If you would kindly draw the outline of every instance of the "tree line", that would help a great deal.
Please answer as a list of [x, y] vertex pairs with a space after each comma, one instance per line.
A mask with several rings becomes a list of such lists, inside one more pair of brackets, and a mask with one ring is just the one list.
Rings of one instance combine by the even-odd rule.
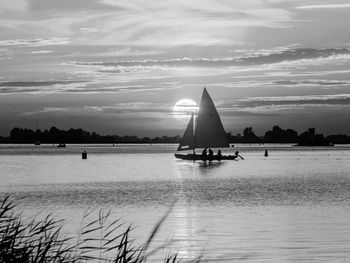
[[[41, 131], [40, 129], [34, 130], [16, 127], [11, 130], [9, 137], [0, 137], [0, 143], [33, 143], [37, 142], [44, 143], [124, 143], [178, 143], [181, 139], [181, 135], [171, 136], [164, 136], [151, 138], [126, 135], [127, 136], [109, 135], [100, 135], [94, 132], [89, 132], [82, 129], [74, 129], [62, 130], [55, 127], [52, 127], [48, 130]], [[230, 131], [227, 136], [230, 143], [296, 143], [300, 145], [319, 145], [342, 144], [350, 144], [350, 136], [346, 135], [333, 135], [325, 136], [322, 134], [317, 134], [314, 128], [311, 128], [299, 135], [294, 129], [287, 129], [285, 130], [278, 126], [274, 126], [272, 129], [265, 132], [264, 136], [257, 136], [252, 127], [248, 127], [243, 130], [243, 134], [232, 135]]]
[[322, 134], [317, 134], [315, 128], [310, 128], [306, 131], [299, 134], [293, 129], [287, 129], [285, 130], [278, 126], [274, 126], [272, 129], [265, 132], [264, 136], [257, 136], [253, 131], [252, 127], [248, 127], [243, 130], [243, 135], [239, 134], [236, 135], [228, 134], [230, 143], [295, 143], [302, 146], [327, 146], [337, 144], [350, 144], [350, 136], [346, 135], [333, 135], [325, 136]]
[[5, 143], [33, 143], [37, 142], [44, 143], [68, 143], [72, 144], [77, 143], [178, 143], [182, 137], [178, 135], [173, 137], [166, 136], [150, 138], [151, 137], [145, 137], [141, 138], [136, 136], [132, 136], [126, 135], [127, 136], [109, 135], [100, 135], [95, 132], [91, 132], [85, 131], [81, 128], [77, 129], [72, 128], [67, 130], [62, 130], [55, 127], [51, 127], [48, 131], [46, 128], [43, 132], [39, 128], [35, 131], [25, 128], [16, 128], [11, 129], [9, 137], [0, 137], [0, 142]]

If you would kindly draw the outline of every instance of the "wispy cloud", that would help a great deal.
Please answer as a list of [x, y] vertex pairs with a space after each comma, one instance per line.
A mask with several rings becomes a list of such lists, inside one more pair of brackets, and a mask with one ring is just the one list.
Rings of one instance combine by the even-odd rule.
[[28, 2], [24, 0], [13, 0], [9, 1], [5, 0], [0, 0], [1, 12], [18, 12], [22, 13], [28, 10]]
[[281, 96], [259, 97], [251, 97], [238, 100], [238, 101], [243, 102], [289, 102], [293, 101], [293, 102], [297, 101], [302, 103], [306, 101], [308, 102], [313, 101], [337, 101], [342, 103], [340, 104], [344, 104], [343, 101], [348, 101], [350, 98], [350, 94], [333, 94], [327, 95], [329, 94], [325, 95], [314, 95], [292, 96]]
[[[137, 44], [160, 45], [184, 45], [192, 44], [201, 46], [206, 45], [219, 44], [243, 44], [243, 35], [242, 28], [257, 27], [283, 27], [286, 22], [290, 21], [292, 15], [289, 11], [268, 6], [263, 1], [257, 0], [249, 1], [249, 3], [226, 1], [217, 2], [212, 0], [196, 1], [188, 1], [182, 0], [178, 1], [168, 0], [157, 2], [147, 0], [145, 1], [127, 1], [123, 0], [119, 1], [103, 0], [104, 3], [120, 9], [119, 15], [122, 21], [121, 25], [109, 24], [110, 31], [113, 30], [123, 32], [123, 43], [129, 43], [132, 41]], [[115, 38], [112, 34], [108, 39]]]
[[273, 81], [274, 86], [275, 85], [282, 86], [335, 86], [339, 87], [338, 86], [350, 85], [350, 81], [346, 81], [330, 80], [321, 80], [323, 79], [318, 80], [314, 79], [315, 80], [310, 79], [308, 80], [302, 80], [298, 81], [292, 80], [281, 80]]
[[299, 48], [301, 49], [275, 50], [269, 50], [257, 51], [244, 56], [235, 57], [205, 58], [192, 58], [188, 57], [169, 59], [165, 60], [153, 59], [110, 62], [76, 62], [77, 65], [86, 65], [97, 66], [114, 69], [118, 68], [147, 67], [179, 67], [183, 66], [194, 67], [220, 67], [243, 66], [249, 66], [280, 63], [292, 61], [302, 61], [304, 62], [308, 60], [315, 61], [331, 58], [337, 59], [338, 58], [343, 58], [350, 59], [350, 49], [344, 49], [305, 49]]
[[162, 90], [168, 90], [178, 88], [178, 84], [170, 82], [168, 83], [163, 83], [162, 86], [157, 86], [150, 84], [144, 83], [139, 85], [135, 84], [122, 83], [106, 83], [102, 84], [98, 81], [17, 81], [13, 82], [9, 81], [0, 82], [0, 95], [23, 94], [58, 94], [63, 93], [86, 94], [119, 93], [149, 92], [154, 92]]
[[63, 81], [6, 81], [0, 82], [0, 95], [19, 94], [25, 94], [23, 93], [32, 94], [51, 94], [64, 92], [70, 89], [77, 89], [80, 87], [85, 87], [87, 84], [87, 82], [81, 81], [76, 81], [67, 80]]
[[50, 86], [60, 84], [65, 84], [80, 83], [80, 81], [3, 81], [5, 82], [0, 82], [0, 87], [33, 87]]
[[52, 46], [54, 45], [67, 45], [71, 43], [70, 39], [68, 38], [63, 38], [54, 37], [50, 38], [46, 38], [26, 39], [16, 39], [4, 40], [0, 40], [0, 46], [11, 46], [30, 47]]
[[117, 103], [113, 105], [105, 106], [85, 106], [84, 109], [94, 111], [108, 113], [128, 113], [147, 112], [168, 113], [172, 111], [172, 107], [173, 105], [163, 103], [137, 102], [131, 102], [127, 103]]
[[37, 50], [35, 51], [30, 51], [30, 54], [46, 54], [53, 53], [53, 51], [51, 50]]
[[39, 109], [32, 111], [26, 111], [19, 113], [19, 115], [24, 116], [32, 116], [49, 115], [53, 115], [68, 114], [81, 111], [81, 108], [77, 107], [43, 107]]
[[[4, 18], [0, 20], [6, 29], [6, 34], [19, 36], [24, 35], [29, 37], [36, 35], [42, 36], [49, 35], [55, 37], [70, 36], [74, 44], [102, 45], [118, 43], [124, 45], [140, 45], [171, 46], [188, 45], [207, 46], [215, 44], [222, 45], [246, 45], [245, 36], [247, 29], [256, 28], [287, 28], [291, 26], [293, 12], [271, 2], [262, 0], [252, 0], [245, 2], [224, 0], [219, 2], [214, 0], [190, 1], [181, 0], [177, 1], [171, 0], [156, 1], [146, 0], [142, 1], [138, 0], [133, 1], [121, 0], [117, 1], [111, 0], [96, 1], [92, 0], [80, 1], [56, 1], [30, 0], [26, 1], [22, 0], [9, 1], [1, 0], [6, 8], [4, 14]], [[22, 11], [22, 15], [12, 16], [13, 11]]]
[[164, 103], [128, 102], [126, 103], [117, 103], [110, 105], [105, 105], [95, 106], [91, 105], [79, 106], [55, 107], [43, 107], [37, 110], [33, 111], [22, 112], [21, 115], [40, 115], [45, 114], [45, 115], [54, 113], [57, 114], [80, 114], [84, 113], [86, 116], [90, 113], [101, 114], [113, 114], [144, 113], [171, 114], [173, 105]]
[[[190, 57], [159, 59], [135, 59], [125, 60], [121, 57], [104, 61], [99, 56], [99, 61], [82, 61], [85, 57], [83, 56], [80, 61], [75, 61], [60, 63], [62, 67], [70, 70], [69, 75], [64, 76], [61, 81], [6, 81], [0, 82], [0, 93], [4, 94], [25, 93], [83, 93], [125, 93], [147, 91], [157, 91], [188, 87], [198, 84], [198, 77], [204, 83], [218, 87], [233, 87], [248, 88], [280, 86], [298, 87], [338, 87], [350, 85], [350, 81], [343, 77], [328, 79], [324, 76], [331, 74], [345, 75], [347, 72], [342, 65], [350, 62], [350, 49], [328, 49], [294, 49], [290, 50], [280, 49], [254, 53], [249, 52], [246, 56], [241, 54], [236, 57]], [[332, 70], [322, 71], [317, 69], [324, 65], [331, 65]], [[45, 57], [46, 50], [32, 50], [41, 57]], [[316, 67], [312, 72], [306, 71], [307, 68]], [[57, 69], [57, 65], [53, 65], [53, 69]], [[292, 78], [299, 75], [298, 79]]]
[[340, 3], [336, 4], [327, 4], [311, 5], [307, 5], [295, 7], [298, 9], [331, 9], [346, 8], [350, 8], [350, 4], [348, 3]]
[[218, 109], [223, 115], [228, 116], [254, 115], [273, 116], [277, 114], [282, 114], [288, 112], [293, 113], [306, 111], [316, 111], [321, 109], [323, 110], [327, 109], [338, 110], [349, 108], [350, 102], [350, 94], [334, 94], [332, 95], [315, 95], [293, 96], [281, 96], [259, 97], [251, 97], [228, 101], [221, 102], [217, 105]]

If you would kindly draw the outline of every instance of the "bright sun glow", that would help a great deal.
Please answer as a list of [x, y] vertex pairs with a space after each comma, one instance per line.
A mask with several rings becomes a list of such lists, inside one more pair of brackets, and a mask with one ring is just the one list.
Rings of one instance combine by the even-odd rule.
[[182, 99], [177, 102], [176, 103], [173, 108], [173, 112], [174, 116], [178, 118], [187, 117], [200, 108], [195, 104], [197, 103], [190, 99]]

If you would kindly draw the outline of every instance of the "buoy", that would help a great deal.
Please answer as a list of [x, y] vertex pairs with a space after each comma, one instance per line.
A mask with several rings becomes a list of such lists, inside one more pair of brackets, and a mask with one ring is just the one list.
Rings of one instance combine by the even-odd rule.
[[82, 153], [82, 159], [87, 159], [87, 152], [84, 150]]
[[264, 156], [267, 157], [268, 157], [268, 152], [266, 148]]

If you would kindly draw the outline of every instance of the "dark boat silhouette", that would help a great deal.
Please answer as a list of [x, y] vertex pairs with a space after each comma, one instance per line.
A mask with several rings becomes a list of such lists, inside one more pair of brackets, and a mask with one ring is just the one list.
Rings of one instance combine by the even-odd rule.
[[220, 117], [213, 102], [206, 89], [204, 88], [200, 104], [199, 111], [195, 113], [193, 113], [178, 147], [177, 152], [182, 151], [190, 150], [194, 151], [190, 154], [175, 153], [175, 157], [184, 160], [225, 160], [234, 160], [238, 158], [244, 159], [240, 156], [238, 151], [236, 151], [235, 155], [207, 154], [196, 154], [195, 149], [202, 148], [229, 148], [230, 146], [227, 137], [227, 135], [222, 124]]

